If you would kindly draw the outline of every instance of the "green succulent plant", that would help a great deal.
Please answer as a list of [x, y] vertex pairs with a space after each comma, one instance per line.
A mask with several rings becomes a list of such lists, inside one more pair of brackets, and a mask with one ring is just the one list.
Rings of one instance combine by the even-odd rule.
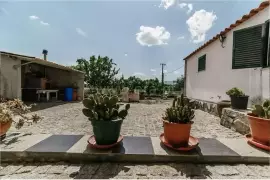
[[232, 88], [226, 92], [227, 95], [232, 96], [245, 96], [245, 93], [243, 91], [236, 87], [235, 87], [233, 88]]
[[270, 119], [270, 99], [266, 100], [265, 100], [262, 105], [258, 105], [258, 104], [253, 106], [252, 110], [252, 114], [256, 115], [257, 116], [263, 118]]
[[103, 96], [99, 94], [94, 94], [96, 95], [91, 95], [88, 99], [84, 99], [83, 102], [84, 107], [82, 111], [85, 116], [89, 118], [90, 121], [95, 121], [99, 120], [108, 121], [115, 120], [120, 118], [123, 119], [127, 116], [129, 108], [130, 108], [130, 104], [126, 104], [123, 109], [121, 106], [120, 108], [120, 104], [116, 104], [118, 103], [118, 97], [116, 96], [108, 97], [110, 96]]
[[175, 123], [183, 124], [190, 123], [193, 118], [195, 117], [194, 112], [193, 108], [192, 110], [193, 105], [193, 101], [191, 101], [187, 98], [185, 98], [183, 94], [181, 96], [174, 99], [171, 107], [166, 109], [165, 116], [164, 115], [163, 119], [170, 122]]

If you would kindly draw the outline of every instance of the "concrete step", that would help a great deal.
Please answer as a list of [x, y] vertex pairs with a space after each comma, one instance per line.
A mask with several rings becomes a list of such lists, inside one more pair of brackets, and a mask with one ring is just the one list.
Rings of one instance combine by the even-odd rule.
[[211, 138], [199, 138], [199, 144], [197, 148], [189, 152], [178, 152], [170, 149], [161, 144], [158, 137], [141, 137], [125, 136], [121, 144], [111, 149], [105, 150], [92, 149], [88, 145], [87, 141], [91, 135], [63, 135], [41, 134], [32, 134], [14, 133], [12, 134], [7, 134], [7, 137], [0, 143], [1, 162], [12, 162], [16, 161], [37, 162], [53, 162], [62, 161], [79, 163], [80, 162], [93, 162], [97, 161], [122, 162], [179, 162], [202, 163], [211, 163], [234, 164], [244, 163], [245, 164], [269, 164], [270, 160], [270, 153], [256, 148], [248, 144], [245, 138], [233, 139], [229, 139], [219, 138], [215, 139]]

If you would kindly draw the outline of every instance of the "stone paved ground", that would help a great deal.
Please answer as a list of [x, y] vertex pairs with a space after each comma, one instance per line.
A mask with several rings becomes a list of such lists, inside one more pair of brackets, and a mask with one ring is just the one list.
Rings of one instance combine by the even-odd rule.
[[[87, 119], [82, 113], [81, 111], [83, 107], [82, 103], [70, 103], [34, 112], [45, 118], [40, 122], [30, 127], [24, 127], [18, 131], [22, 132], [42, 133], [65, 134], [92, 134], [91, 123]], [[165, 103], [151, 104], [133, 103], [130, 108], [128, 117], [124, 121], [121, 132], [123, 135], [136, 136], [159, 136], [163, 130], [161, 118], [167, 106], [171, 105], [171, 102], [167, 101]], [[192, 128], [192, 135], [199, 137], [210, 137], [214, 138], [219, 137], [233, 138], [237, 137], [241, 137], [242, 135], [224, 127], [219, 124], [220, 119], [219, 118], [199, 110], [198, 109], [195, 113], [194, 125], [193, 123]], [[10, 131], [17, 131], [14, 128]]]
[[71, 164], [59, 163], [54, 165], [48, 164], [15, 164], [13, 165], [1, 164], [0, 177], [2, 179], [8, 178], [9, 179], [77, 179], [91, 179], [89, 178], [98, 179], [110, 178], [125, 179], [165, 179], [205, 179], [270, 179], [269, 166], [249, 165], [207, 165], [201, 164], [197, 165], [193, 164], [176, 164], [172, 163], [168, 164], [131, 164], [123, 163], [119, 164], [115, 163], [95, 163], [82, 165], [76, 164]]
[[[217, 179], [222, 178], [243, 178], [248, 179], [261, 178], [270, 179], [270, 170], [269, 166], [251, 165], [206, 165], [184, 164], [146, 164], [104, 163], [76, 165], [60, 163], [58, 164], [17, 164], [11, 165], [5, 164], [1, 164], [0, 174], [0, 178], [28, 178], [36, 179], [40, 178], [63, 179], [72, 178], [79, 179], [88, 178], [86, 179], [94, 178], [98, 179], [105, 178], [119, 178], [123, 179], [134, 178], [141, 178], [145, 179], [150, 178], [158, 179], [163, 178], [173, 178], [177, 179], [186, 178], [213, 178]], [[82, 103], [70, 103], [38, 111], [37, 113], [45, 118], [37, 124], [30, 127], [23, 127], [20, 132], [67, 134], [92, 134], [91, 125], [89, 121], [81, 113]], [[165, 103], [153, 104], [132, 104], [127, 119], [123, 122], [122, 135], [145, 136], [159, 136], [162, 130], [161, 116], [169, 102]], [[243, 136], [238, 133], [219, 125], [219, 118], [204, 112], [197, 110], [191, 134], [197, 137], [216, 137], [237, 138]], [[10, 130], [15, 132], [15, 129]]]

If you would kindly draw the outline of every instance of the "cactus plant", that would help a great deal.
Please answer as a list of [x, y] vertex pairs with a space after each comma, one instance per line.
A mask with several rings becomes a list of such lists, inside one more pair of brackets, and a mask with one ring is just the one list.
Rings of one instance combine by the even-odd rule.
[[270, 98], [269, 100], [265, 100], [262, 105], [257, 105], [259, 104], [254, 105], [252, 109], [252, 114], [253, 114], [258, 117], [268, 119], [270, 119]]
[[233, 88], [232, 88], [226, 92], [227, 95], [232, 96], [245, 96], [245, 93], [243, 91], [236, 87], [235, 87]]
[[117, 104], [118, 102], [118, 97], [116, 96], [108, 97], [110, 96], [103, 96], [99, 94], [95, 94], [97, 95], [91, 95], [89, 99], [85, 99], [83, 100], [83, 104], [85, 107], [82, 111], [85, 116], [89, 118], [90, 121], [96, 121], [100, 120], [107, 121], [116, 120], [120, 118], [123, 119], [127, 116], [129, 108], [130, 108], [130, 104], [126, 104], [124, 108], [121, 108], [119, 104]]
[[186, 124], [190, 122], [194, 117], [194, 110], [192, 109], [193, 105], [193, 102], [183, 96], [183, 94], [182, 93], [181, 97], [176, 98], [173, 100], [172, 107], [166, 109], [165, 116], [162, 118], [166, 121], [168, 121], [173, 123]]

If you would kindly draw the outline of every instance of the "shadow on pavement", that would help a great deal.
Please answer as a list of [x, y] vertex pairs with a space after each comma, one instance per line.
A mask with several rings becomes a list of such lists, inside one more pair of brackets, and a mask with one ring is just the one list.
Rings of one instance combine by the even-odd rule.
[[53, 107], [62, 105], [67, 104], [74, 103], [78, 103], [81, 101], [73, 101], [69, 102], [63, 101], [58, 101], [54, 102], [25, 102], [25, 104], [29, 105], [34, 104], [31, 109], [31, 112], [33, 112], [46, 109], [48, 108], [52, 108]]

